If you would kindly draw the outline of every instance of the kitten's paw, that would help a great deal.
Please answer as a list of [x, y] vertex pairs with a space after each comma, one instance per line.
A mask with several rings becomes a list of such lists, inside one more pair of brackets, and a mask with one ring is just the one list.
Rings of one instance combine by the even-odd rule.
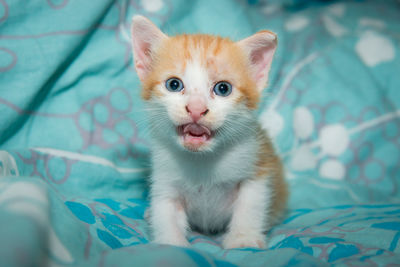
[[250, 234], [242, 232], [231, 232], [233, 233], [228, 233], [225, 237], [223, 241], [223, 246], [225, 249], [238, 248], [247, 247], [264, 248], [266, 247], [265, 236], [262, 234]]
[[189, 247], [190, 245], [186, 238], [182, 237], [173, 237], [169, 236], [171, 237], [159, 237], [154, 239], [153, 242], [155, 243], [169, 245], [184, 247]]

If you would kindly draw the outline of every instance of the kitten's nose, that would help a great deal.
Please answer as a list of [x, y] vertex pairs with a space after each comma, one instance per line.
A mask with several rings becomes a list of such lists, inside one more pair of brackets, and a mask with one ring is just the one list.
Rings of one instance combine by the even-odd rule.
[[197, 96], [192, 96], [194, 97], [190, 97], [188, 102], [186, 106], [186, 110], [194, 121], [195, 122], [197, 122], [201, 117], [206, 115], [207, 114], [209, 110], [207, 108], [206, 103], [203, 97]]

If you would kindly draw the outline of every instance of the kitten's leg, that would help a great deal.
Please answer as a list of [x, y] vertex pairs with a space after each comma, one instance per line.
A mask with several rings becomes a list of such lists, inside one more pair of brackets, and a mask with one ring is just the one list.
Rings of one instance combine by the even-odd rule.
[[188, 226], [187, 219], [183, 204], [179, 198], [170, 197], [166, 196], [154, 195], [151, 201], [150, 212], [150, 222], [153, 232], [153, 242], [162, 244], [166, 244], [178, 246], [189, 246], [189, 242], [187, 240], [185, 236], [187, 231]]
[[258, 179], [250, 179], [242, 182], [240, 186], [237, 198], [234, 203], [233, 212], [229, 228], [224, 238], [223, 243], [224, 248], [251, 247], [265, 248], [265, 236], [263, 233], [267, 226], [268, 207], [270, 206], [271, 196], [271, 191], [267, 184], [267, 179]]

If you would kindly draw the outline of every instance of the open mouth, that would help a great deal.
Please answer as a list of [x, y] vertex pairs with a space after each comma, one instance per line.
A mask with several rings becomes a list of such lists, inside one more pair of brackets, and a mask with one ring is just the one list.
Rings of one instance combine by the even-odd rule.
[[210, 140], [212, 136], [212, 133], [210, 129], [203, 125], [195, 123], [189, 123], [187, 124], [178, 126], [177, 129], [178, 135], [182, 136], [184, 146], [191, 150], [196, 150], [206, 143], [206, 142]]

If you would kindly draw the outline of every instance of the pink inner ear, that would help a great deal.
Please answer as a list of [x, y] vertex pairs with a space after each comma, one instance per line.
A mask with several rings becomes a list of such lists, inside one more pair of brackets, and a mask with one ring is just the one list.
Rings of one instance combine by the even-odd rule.
[[144, 42], [140, 42], [135, 44], [134, 49], [135, 47], [135, 53], [137, 58], [135, 60], [135, 66], [137, 70], [140, 77], [140, 78], [144, 78], [150, 68], [151, 61], [150, 56], [151, 58], [150, 51], [151, 45], [148, 43]]
[[255, 68], [255, 76], [254, 78], [256, 79], [257, 83], [263, 81], [261, 80], [265, 79], [268, 74], [270, 67], [274, 50], [272, 47], [261, 47], [258, 49], [253, 50], [251, 56], [251, 61], [253, 65]]
[[163, 39], [168, 37], [162, 33], [154, 24], [143, 16], [138, 15], [133, 17], [131, 30], [133, 51], [134, 53], [135, 65], [139, 78], [143, 81], [149, 73], [151, 69], [153, 49], [157, 47]]
[[146, 60], [146, 57], [148, 57], [150, 53], [150, 44], [145, 42], [141, 42], [137, 44], [138, 48], [137, 53], [140, 60]]

